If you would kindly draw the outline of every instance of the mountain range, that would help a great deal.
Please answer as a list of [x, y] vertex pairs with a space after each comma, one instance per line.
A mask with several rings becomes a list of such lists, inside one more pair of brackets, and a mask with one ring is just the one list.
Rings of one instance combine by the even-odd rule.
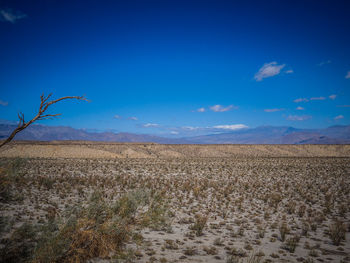
[[[91, 132], [81, 129], [75, 129], [71, 127], [59, 126], [49, 126], [36, 124], [30, 126], [26, 129], [16, 135], [15, 140], [49, 141], [58, 140], [74, 140], [95, 141], [118, 142], [150, 142], [166, 144], [350, 144], [350, 125], [339, 125], [333, 126], [323, 129], [299, 129], [287, 126], [262, 126], [255, 128], [249, 128], [223, 133], [218, 133], [200, 136], [180, 138], [169, 138], [146, 134], [121, 133], [107, 132]], [[2, 123], [0, 126], [0, 140], [6, 138], [17, 125], [9, 123]]]

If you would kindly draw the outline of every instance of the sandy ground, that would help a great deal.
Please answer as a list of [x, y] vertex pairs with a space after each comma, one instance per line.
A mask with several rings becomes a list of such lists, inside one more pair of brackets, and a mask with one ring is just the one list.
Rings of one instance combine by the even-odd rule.
[[[27, 157], [18, 170], [23, 179], [21, 183], [13, 185], [14, 201], [0, 201], [1, 216], [7, 218], [15, 228], [26, 222], [38, 223], [46, 221], [50, 212], [54, 210], [58, 218], [62, 217], [67, 207], [86, 202], [94, 189], [101, 189], [109, 202], [130, 191], [164, 191], [169, 215], [166, 227], [155, 228], [147, 227], [137, 230], [144, 240], [140, 243], [130, 241], [126, 246], [134, 251], [132, 262], [249, 262], [249, 255], [259, 254], [261, 262], [350, 262], [350, 146], [328, 145], [275, 146], [261, 145], [228, 145], [200, 146], [140, 144], [105, 144], [101, 143], [69, 144], [22, 144], [11, 144], [0, 153], [2, 162], [10, 162], [12, 157]], [[344, 238], [336, 245], [332, 239], [330, 231], [336, 223], [344, 228]], [[196, 223], [199, 217], [207, 219], [201, 233], [196, 233]], [[108, 262], [98, 259], [94, 262]]]

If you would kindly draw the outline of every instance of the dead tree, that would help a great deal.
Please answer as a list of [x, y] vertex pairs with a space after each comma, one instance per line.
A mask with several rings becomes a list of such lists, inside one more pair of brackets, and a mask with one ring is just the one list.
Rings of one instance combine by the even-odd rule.
[[50, 101], [48, 101], [49, 99], [52, 95], [52, 93], [45, 97], [43, 93], [40, 97], [41, 101], [39, 109], [37, 114], [34, 118], [27, 122], [26, 123], [24, 119], [24, 115], [21, 111], [18, 115], [19, 121], [19, 123], [17, 127], [10, 135], [7, 139], [0, 143], [0, 147], [1, 147], [8, 143], [14, 138], [16, 134], [28, 127], [28, 126], [36, 121], [50, 119], [54, 118], [62, 114], [45, 114], [45, 113], [49, 106], [63, 100], [70, 99], [74, 99], [88, 101], [84, 96], [70, 96], [62, 97], [58, 99]]

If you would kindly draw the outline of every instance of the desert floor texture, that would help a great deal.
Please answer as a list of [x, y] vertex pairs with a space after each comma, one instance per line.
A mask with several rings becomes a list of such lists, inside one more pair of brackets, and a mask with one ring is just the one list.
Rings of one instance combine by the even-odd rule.
[[350, 145], [166, 145], [133, 143], [129, 144], [86, 142], [54, 142], [48, 143], [14, 142], [0, 149], [0, 262], [252, 262], [350, 262]]

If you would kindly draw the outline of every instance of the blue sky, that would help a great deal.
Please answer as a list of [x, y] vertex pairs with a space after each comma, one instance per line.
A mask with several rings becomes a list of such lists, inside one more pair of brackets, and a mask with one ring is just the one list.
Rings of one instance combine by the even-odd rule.
[[263, 125], [290, 126], [301, 128], [321, 128], [339, 124], [348, 126], [350, 117], [350, 2], [346, 1], [189, 1], [146, 0], [138, 1], [62, 1], [46, 0], [38, 1], [0, 1], [0, 120], [15, 120], [19, 111], [23, 112], [28, 120], [36, 113], [41, 93], [53, 93], [54, 98], [70, 95], [86, 95], [91, 103], [67, 101], [54, 105], [49, 113], [62, 113], [61, 118], [40, 122], [49, 125], [62, 125], [93, 130], [109, 130], [123, 132], [150, 133], [167, 136], [185, 136], [203, 133], [232, 131], [246, 127], [252, 128]]

